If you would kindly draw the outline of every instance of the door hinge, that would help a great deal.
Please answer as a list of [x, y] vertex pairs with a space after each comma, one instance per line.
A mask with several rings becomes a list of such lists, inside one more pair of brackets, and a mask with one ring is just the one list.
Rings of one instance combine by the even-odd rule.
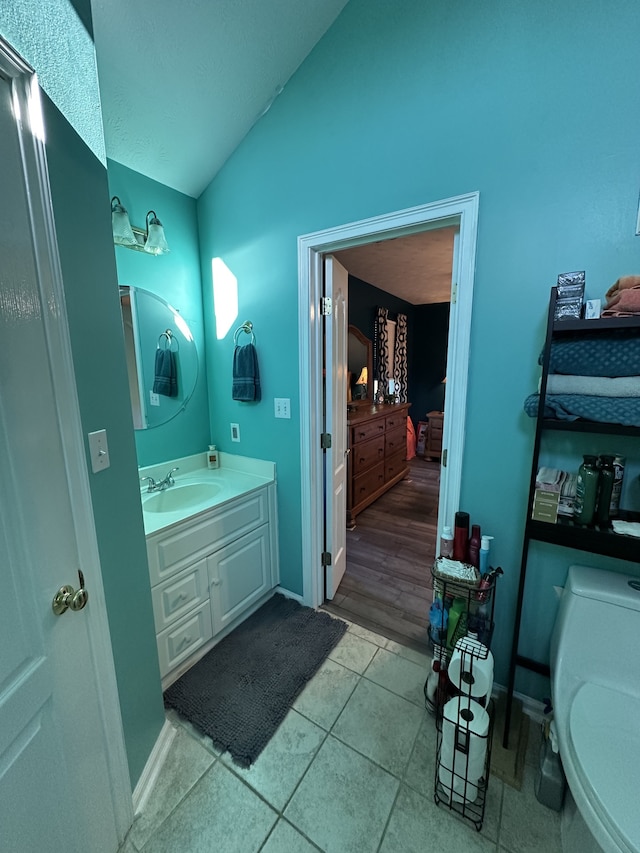
[[328, 566], [332, 565], [332, 556], [330, 552], [326, 551], [322, 553], [321, 560], [322, 566]]
[[332, 437], [330, 433], [321, 433], [321, 449], [325, 450], [332, 448]]
[[332, 314], [332, 301], [331, 297], [322, 297], [321, 302], [321, 316], [328, 316]]
[[447, 459], [448, 451], [446, 448], [442, 451], [441, 462], [442, 467], [446, 467], [447, 465]]
[[453, 282], [455, 283], [452, 283], [451, 298], [451, 303], [456, 305], [457, 301], [457, 292], [458, 286], [457, 282]]

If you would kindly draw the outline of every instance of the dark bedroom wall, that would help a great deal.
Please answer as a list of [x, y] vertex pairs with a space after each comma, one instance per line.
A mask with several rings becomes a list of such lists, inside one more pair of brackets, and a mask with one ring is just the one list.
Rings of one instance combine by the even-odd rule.
[[411, 412], [414, 421], [424, 421], [426, 413], [433, 410], [442, 411], [444, 406], [444, 387], [441, 382], [446, 373], [446, 367], [450, 302], [415, 306], [414, 333], [416, 343], [412, 366], [412, 370], [419, 379], [415, 384], [415, 388], [411, 388], [413, 406]]
[[349, 274], [349, 303], [348, 308], [349, 324], [357, 326], [373, 342], [376, 312], [379, 306], [386, 307], [392, 320], [399, 313], [407, 314], [408, 334], [407, 344], [408, 364], [408, 393], [411, 404], [410, 415], [415, 424], [425, 419], [426, 411], [441, 410], [444, 402], [442, 380], [445, 374], [446, 365], [449, 313], [449, 303], [442, 303], [416, 306]]

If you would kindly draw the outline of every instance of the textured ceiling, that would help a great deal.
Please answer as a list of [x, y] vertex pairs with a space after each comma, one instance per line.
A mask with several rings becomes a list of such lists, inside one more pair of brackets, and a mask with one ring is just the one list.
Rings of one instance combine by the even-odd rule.
[[137, 0], [91, 0], [107, 156], [151, 178], [197, 198], [258, 119], [266, 111], [285, 84], [346, 5], [346, 0], [156, 0], [148, 4]]
[[449, 302], [451, 295], [452, 264], [454, 237], [458, 225], [420, 233], [338, 251], [333, 253], [350, 274], [370, 284], [416, 305], [431, 303]]

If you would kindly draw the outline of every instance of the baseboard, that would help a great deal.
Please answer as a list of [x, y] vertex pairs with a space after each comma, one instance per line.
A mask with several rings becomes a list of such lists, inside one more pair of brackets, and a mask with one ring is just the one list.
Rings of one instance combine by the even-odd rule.
[[146, 763], [132, 796], [134, 812], [135, 815], [139, 814], [144, 808], [161, 771], [170, 748], [176, 735], [176, 729], [166, 720]]
[[290, 591], [291, 590], [286, 589], [281, 586], [277, 586], [273, 592], [279, 593], [286, 597], [297, 601], [301, 604], [304, 604], [303, 596], [297, 594]]
[[[514, 691], [513, 696], [521, 702], [523, 712], [532, 719], [535, 723], [541, 723], [545, 717], [544, 712], [544, 705], [543, 703], [528, 696]], [[492, 694], [501, 694], [507, 692], [507, 688], [494, 682]]]

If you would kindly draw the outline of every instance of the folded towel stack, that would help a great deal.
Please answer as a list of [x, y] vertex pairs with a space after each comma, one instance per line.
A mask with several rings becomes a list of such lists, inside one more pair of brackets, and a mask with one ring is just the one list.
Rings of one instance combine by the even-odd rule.
[[254, 344], [250, 343], [243, 346], [236, 346], [234, 353], [233, 370], [232, 399], [247, 402], [261, 400], [261, 393], [258, 364], [257, 353]]
[[640, 314], [640, 276], [629, 275], [619, 278], [609, 289], [606, 294], [606, 304], [601, 316], [632, 316]]

